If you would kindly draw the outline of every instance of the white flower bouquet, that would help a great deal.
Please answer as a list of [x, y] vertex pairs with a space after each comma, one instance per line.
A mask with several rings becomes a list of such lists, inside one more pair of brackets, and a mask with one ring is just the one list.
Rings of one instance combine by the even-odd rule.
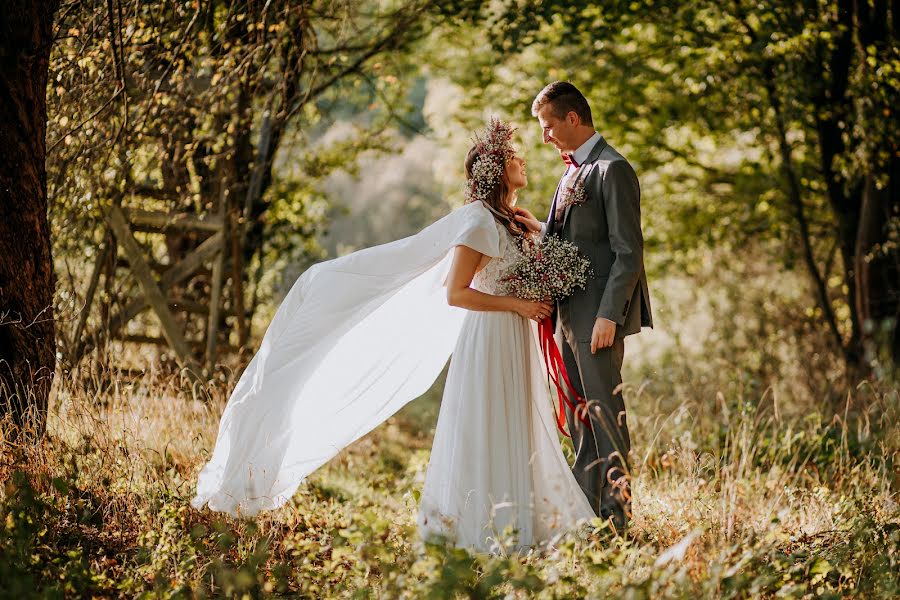
[[587, 278], [590, 274], [590, 262], [575, 245], [556, 236], [547, 236], [541, 241], [532, 241], [529, 237], [524, 238], [522, 246], [522, 258], [515, 263], [501, 277], [505, 293], [530, 301], [557, 300], [567, 297], [577, 289], [584, 288]]

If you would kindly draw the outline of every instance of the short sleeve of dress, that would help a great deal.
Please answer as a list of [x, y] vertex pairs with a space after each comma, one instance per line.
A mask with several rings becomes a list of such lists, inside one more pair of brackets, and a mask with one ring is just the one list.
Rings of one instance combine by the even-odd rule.
[[461, 209], [466, 215], [452, 246], [465, 245], [489, 257], [499, 257], [501, 254], [499, 234], [494, 217], [481, 201], [476, 201]]

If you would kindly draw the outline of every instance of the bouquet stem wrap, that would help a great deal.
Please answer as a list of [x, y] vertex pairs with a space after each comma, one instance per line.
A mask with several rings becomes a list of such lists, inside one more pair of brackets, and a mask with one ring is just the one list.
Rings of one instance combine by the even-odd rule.
[[[587, 404], [585, 399], [578, 394], [571, 382], [559, 349], [554, 338], [552, 321], [549, 316], [538, 323], [538, 332], [542, 353], [549, 377], [555, 386], [558, 396], [557, 427], [567, 438], [572, 436], [564, 429], [565, 421], [565, 407], [567, 404], [573, 412], [586, 426], [590, 423], [587, 417]], [[564, 383], [574, 400], [574, 404], [564, 388]]]

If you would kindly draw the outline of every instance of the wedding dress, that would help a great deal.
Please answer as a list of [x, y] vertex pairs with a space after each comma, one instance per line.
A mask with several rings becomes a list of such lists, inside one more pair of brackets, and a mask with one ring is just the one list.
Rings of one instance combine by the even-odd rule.
[[[560, 447], [551, 401], [534, 331], [528, 319], [511, 312], [469, 311], [466, 315], [451, 358], [418, 515], [418, 526], [424, 538], [436, 533], [453, 540], [456, 545], [488, 551], [500, 549], [507, 526], [516, 533], [514, 548], [524, 548], [563, 532], [581, 519], [593, 518], [593, 511], [570, 470]], [[473, 288], [491, 294], [502, 294], [500, 278], [521, 254], [507, 228], [496, 222], [501, 250], [473, 279]]]
[[[534, 337], [526, 320], [511, 313], [472, 313], [447, 304], [445, 283], [455, 245], [466, 245], [492, 258], [473, 283], [483, 291], [495, 289], [500, 268], [514, 259], [515, 246], [482, 202], [473, 202], [451, 212], [414, 236], [316, 264], [298, 278], [276, 312], [253, 359], [242, 374], [225, 407], [212, 456], [200, 472], [193, 506], [246, 517], [284, 505], [308, 475], [428, 389], [455, 349], [420, 513], [424, 534], [443, 530], [461, 543], [483, 549], [490, 545], [488, 523], [519, 527], [521, 541], [541, 539], [593, 513], [577, 485], [557, 443], [552, 407], [542, 377]], [[494, 501], [507, 503], [510, 509], [491, 505]]]

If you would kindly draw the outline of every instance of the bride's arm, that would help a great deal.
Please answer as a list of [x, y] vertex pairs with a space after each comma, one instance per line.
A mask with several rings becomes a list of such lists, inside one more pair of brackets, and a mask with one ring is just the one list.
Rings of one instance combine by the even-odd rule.
[[552, 304], [544, 302], [532, 302], [520, 299], [513, 296], [499, 296], [481, 292], [470, 287], [472, 281], [480, 266], [485, 255], [467, 246], [461, 245], [455, 247], [453, 259], [447, 281], [447, 298], [450, 305], [476, 311], [500, 311], [515, 312], [524, 317], [539, 320], [549, 315], [552, 309]]

